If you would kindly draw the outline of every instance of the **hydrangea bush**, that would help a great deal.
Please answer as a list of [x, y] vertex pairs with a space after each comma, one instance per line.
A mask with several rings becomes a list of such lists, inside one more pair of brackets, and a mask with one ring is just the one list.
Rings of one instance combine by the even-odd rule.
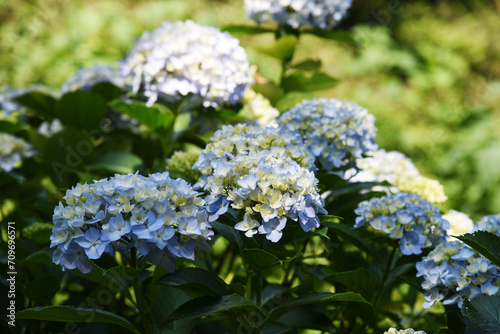
[[[331, 31], [345, 15], [352, 1], [278, 1], [244, 1], [248, 15], [259, 23], [275, 20], [278, 24], [227, 26], [221, 30], [190, 21], [164, 22], [156, 30], [144, 33], [116, 69], [101, 64], [78, 72], [54, 94], [38, 90], [11, 91], [1, 96], [0, 143], [0, 218], [9, 276], [16, 272], [16, 306], [7, 316], [25, 333], [82, 332], [117, 332], [116, 325], [135, 333], [307, 333], [311, 330], [338, 334], [405, 333], [430, 333], [443, 334], [498, 333], [499, 316], [490, 310], [500, 309], [499, 215], [489, 215], [474, 223], [469, 216], [450, 207], [441, 183], [423, 176], [405, 154], [378, 148], [374, 115], [356, 103], [321, 97], [321, 90], [334, 87], [340, 82], [321, 71], [321, 62], [310, 52], [300, 52], [303, 33], [356, 46], [347, 31]], [[243, 39], [241, 44], [251, 48], [252, 76], [245, 50], [229, 32], [239, 37], [243, 33], [268, 35]], [[258, 52], [274, 58], [270, 66], [261, 66], [271, 58], [257, 56]], [[269, 78], [271, 65], [278, 75]], [[62, 319], [74, 322], [60, 326]]]

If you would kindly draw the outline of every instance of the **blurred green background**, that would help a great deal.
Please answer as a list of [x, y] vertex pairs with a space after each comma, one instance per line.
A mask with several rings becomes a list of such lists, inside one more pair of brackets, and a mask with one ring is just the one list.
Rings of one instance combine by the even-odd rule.
[[[483, 215], [500, 212], [500, 0], [482, 1], [444, 1], [355, 1], [348, 18], [342, 25], [360, 44], [356, 47], [307, 35], [301, 37], [294, 62], [309, 58], [321, 60], [323, 71], [342, 81], [335, 88], [317, 93], [292, 93], [277, 106], [282, 111], [303, 99], [318, 96], [351, 100], [369, 109], [377, 118], [379, 146], [388, 150], [398, 150], [408, 155], [425, 175], [439, 180], [444, 186], [449, 199], [443, 206], [444, 211], [451, 208], [470, 214], [476, 219]], [[80, 68], [96, 63], [117, 65], [143, 31], [156, 29], [162, 21], [191, 19], [201, 24], [220, 27], [232, 24], [254, 24], [244, 16], [243, 0], [212, 1], [204, 0], [139, 1], [125, 0], [42, 0], [36, 1], [0, 0], [0, 83], [18, 88], [38, 82], [56, 88]], [[273, 35], [254, 36], [236, 35], [246, 49], [251, 63], [257, 65], [265, 78], [276, 79], [281, 69], [272, 58], [259, 54], [254, 47], [271, 43]]]

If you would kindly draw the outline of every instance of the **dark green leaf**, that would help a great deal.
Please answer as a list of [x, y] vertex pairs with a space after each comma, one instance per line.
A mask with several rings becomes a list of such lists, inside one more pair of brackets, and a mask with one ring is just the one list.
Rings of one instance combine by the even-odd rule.
[[18, 132], [27, 128], [26, 124], [24, 123], [15, 123], [5, 120], [0, 120], [0, 132], [13, 134], [14, 133]]
[[480, 253], [494, 263], [495, 265], [500, 266], [500, 238], [494, 234], [486, 231], [478, 231], [473, 233], [469, 233], [456, 237]]
[[37, 307], [20, 311], [16, 313], [16, 318], [21, 319], [28, 319], [52, 321], [65, 322], [102, 322], [120, 326], [127, 329], [132, 332], [139, 333], [139, 331], [126, 319], [110, 312], [97, 309], [79, 308], [71, 306], [51, 306], [47, 307]]
[[359, 294], [350, 292], [345, 293], [315, 293], [302, 295], [296, 298], [290, 299], [283, 303], [279, 305], [270, 313], [269, 317], [273, 317], [287, 310], [298, 307], [311, 304], [325, 303], [336, 302], [356, 302], [372, 305], [367, 301]]
[[15, 98], [16, 101], [27, 107], [31, 109], [38, 114], [41, 118], [46, 119], [51, 119], [56, 117], [55, 112], [56, 100], [53, 96], [40, 92], [33, 91]]
[[181, 268], [170, 274], [166, 274], [156, 281], [156, 283], [177, 287], [187, 292], [205, 293], [205, 295], [220, 296], [227, 295], [232, 293], [231, 288], [221, 279], [218, 276], [200, 268]]
[[204, 316], [213, 315], [220, 312], [242, 309], [258, 309], [257, 305], [248, 299], [237, 294], [233, 294], [220, 297], [202, 297], [194, 299], [182, 305], [171, 314], [168, 321], [171, 321], [180, 319], [185, 320], [199, 318]]
[[284, 314], [277, 319], [277, 322], [287, 326], [288, 328], [307, 329], [313, 329], [324, 332], [334, 332], [332, 323], [331, 319], [326, 316], [323, 312], [319, 312], [315, 310], [304, 308], [293, 310]]
[[434, 334], [456, 334], [455, 332], [448, 329], [443, 328], [441, 329]]
[[135, 154], [122, 152], [109, 152], [104, 155], [97, 158], [85, 166], [88, 171], [103, 170], [114, 173], [126, 174], [129, 173], [134, 173], [142, 167], [143, 163], [141, 159], [137, 156]]
[[266, 28], [264, 28], [257, 26], [256, 26], [255, 26], [233, 25], [235, 26], [226, 26], [221, 28], [221, 31], [225, 31], [231, 34], [235, 34], [239, 33], [250, 34], [273, 33], [275, 32], [275, 30]]
[[322, 38], [338, 41], [353, 45], [357, 45], [357, 42], [352, 38], [348, 32], [340, 30], [331, 31], [331, 30], [314, 29], [312, 30], [305, 30], [302, 32], [315, 35]]
[[112, 108], [129, 116], [135, 119], [141, 123], [145, 125], [151, 129], [164, 128], [166, 129], [170, 127], [174, 121], [175, 118], [173, 113], [169, 110], [165, 108], [161, 108], [158, 106], [147, 107], [146, 105], [140, 102], [135, 102], [126, 103], [119, 99], [113, 101], [109, 104]]
[[316, 73], [311, 76], [307, 76], [302, 73], [299, 72], [288, 75], [282, 79], [282, 85], [285, 91], [285, 92], [298, 91], [303, 92], [320, 90], [332, 88], [338, 84], [339, 80], [329, 76], [323, 73]]
[[45, 223], [39, 222], [34, 224], [33, 224], [23, 228], [23, 236], [28, 238], [33, 242], [39, 244], [48, 244], [50, 241], [50, 237], [52, 233], [52, 229], [54, 225], [51, 223]]
[[482, 296], [469, 301], [468, 299], [464, 298], [461, 310], [464, 317], [466, 317], [479, 328], [489, 334], [495, 334], [500, 333], [500, 296], [496, 295], [491, 296]]
[[373, 245], [371, 241], [358, 231], [341, 223], [335, 222], [339, 218], [335, 216], [324, 215], [326, 216], [320, 216], [321, 225], [326, 226], [334, 233], [338, 235], [344, 239], [350, 242], [371, 256], [381, 265], [381, 261], [377, 251]]
[[37, 276], [36, 279], [26, 284], [25, 290], [24, 290], [26, 294], [29, 298], [44, 304], [51, 304], [52, 299], [56, 293], [60, 290], [60, 284], [57, 278], [53, 276]]
[[67, 125], [71, 125], [77, 128], [90, 130], [93, 129], [99, 129], [101, 120], [106, 116], [107, 108], [105, 100], [99, 95], [92, 93], [81, 91], [66, 93], [55, 105], [55, 111], [56, 117], [60, 119], [63, 124]]
[[119, 98], [122, 94], [122, 90], [111, 83], [107, 82], [103, 82], [95, 85], [91, 88], [91, 92], [100, 95], [106, 102], [111, 101]]
[[380, 183], [374, 182], [357, 182], [353, 183], [348, 183], [332, 190], [331, 191], [328, 196], [331, 197], [335, 197], [350, 193], [357, 192], [362, 191], [360, 190], [370, 189], [377, 185], [381, 184]]
[[324, 274], [326, 274], [325, 280], [339, 282], [368, 298], [370, 297], [376, 286], [376, 278], [367, 270], [363, 268], [358, 269], [354, 271], [332, 273], [330, 267], [324, 267], [322, 270]]
[[249, 265], [254, 271], [261, 272], [267, 270], [280, 263], [280, 261], [277, 257], [270, 253], [261, 249], [242, 249], [241, 254], [242, 258], [245, 264]]
[[297, 37], [293, 35], [285, 35], [278, 39], [273, 46], [267, 47], [262, 47], [256, 48], [261, 52], [268, 55], [283, 61], [288, 61], [292, 59], [294, 54], [297, 41]]
[[292, 68], [305, 71], [314, 71], [318, 70], [321, 66], [321, 60], [315, 60], [309, 59], [297, 64], [291, 66]]

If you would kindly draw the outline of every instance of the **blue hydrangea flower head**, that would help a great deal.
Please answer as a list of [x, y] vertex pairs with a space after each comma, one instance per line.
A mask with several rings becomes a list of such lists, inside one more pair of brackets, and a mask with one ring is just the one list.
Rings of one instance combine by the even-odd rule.
[[500, 236], [500, 214], [496, 214], [494, 215], [490, 215], [482, 217], [480, 221], [474, 223], [473, 232], [481, 230], [487, 231]]
[[400, 249], [404, 255], [420, 254], [423, 247], [433, 247], [446, 240], [447, 235], [446, 231], [449, 227], [449, 222], [443, 219], [438, 209], [422, 198], [418, 195], [410, 193], [399, 193], [395, 195], [390, 195], [379, 198], [374, 198], [369, 201], [361, 202], [355, 212], [357, 215], [354, 228], [358, 228], [368, 223], [373, 229], [382, 233], [388, 234], [391, 239], [400, 239]]
[[493, 264], [486, 258], [461, 241], [454, 240], [441, 243], [425, 257], [421, 261], [416, 263], [417, 273], [417, 277], [423, 276], [424, 280], [422, 286], [425, 290], [424, 296], [425, 300], [423, 307], [426, 308], [432, 307], [436, 302], [442, 301], [444, 305], [457, 304], [460, 308], [462, 305], [462, 300], [461, 295], [466, 295], [468, 299], [473, 299], [482, 295], [495, 295], [499, 294], [500, 286], [500, 276], [499, 268]]
[[121, 61], [120, 70], [126, 84], [131, 86], [134, 93], [143, 92], [148, 99], [147, 105], [151, 105], [160, 98], [171, 101], [175, 101], [191, 93], [201, 98], [205, 107], [220, 107], [237, 104], [243, 99], [244, 92], [252, 82], [249, 65], [245, 50], [239, 45], [239, 41], [226, 32], [222, 32], [215, 27], [201, 26], [191, 20], [174, 22], [163, 22], [161, 26], [152, 32], [143, 33], [125, 59]]
[[213, 234], [204, 202], [186, 181], [181, 179], [173, 180], [166, 171], [145, 177], [137, 174], [118, 175], [89, 184], [79, 184], [67, 191], [64, 198], [66, 206], [61, 203], [54, 210], [53, 221], [54, 225], [51, 237], [51, 247], [56, 247], [53, 257], [54, 263], [62, 265], [63, 270], [77, 268], [85, 274], [94, 269], [90, 260], [100, 259], [104, 252], [113, 255], [115, 251], [128, 251], [134, 246], [142, 256], [154, 264], [160, 265], [171, 271], [175, 269], [175, 257], [194, 259], [195, 248], [206, 249], [206, 240], [210, 240]]
[[278, 122], [290, 130], [295, 131], [301, 134], [311, 153], [315, 156], [320, 170], [327, 171], [348, 169], [348, 167], [355, 167], [356, 160], [361, 158], [369, 152], [377, 149], [378, 147], [375, 141], [376, 134], [375, 119], [367, 110], [352, 102], [345, 102], [335, 99], [319, 99], [305, 100], [284, 113], [279, 117]]
[[210, 221], [214, 221], [230, 207], [237, 210], [244, 210], [245, 214], [243, 220], [235, 225], [236, 229], [244, 232], [248, 238], [256, 234], [265, 234], [267, 239], [276, 242], [281, 238], [288, 219], [299, 222], [304, 232], [319, 227], [318, 213], [325, 213], [323, 200], [318, 193], [318, 180], [310, 169], [314, 169], [313, 158], [308, 152], [299, 135], [282, 128], [261, 128], [257, 126], [240, 125], [236, 126], [226, 126], [215, 134], [193, 167], [202, 173], [201, 181], [194, 186], [203, 189], [210, 194], [205, 198]]
[[258, 24], [270, 21], [275, 21], [281, 26], [289, 26], [295, 29], [306, 26], [323, 29], [333, 29], [346, 15], [348, 10], [352, 4], [352, 0], [258, 0], [244, 0], [247, 16], [257, 22]]

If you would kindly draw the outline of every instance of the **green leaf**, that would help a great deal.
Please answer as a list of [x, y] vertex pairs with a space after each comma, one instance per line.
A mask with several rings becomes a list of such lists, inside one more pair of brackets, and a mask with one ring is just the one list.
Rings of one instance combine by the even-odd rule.
[[345, 240], [349, 241], [360, 249], [364, 251], [369, 255], [373, 257], [378, 263], [382, 265], [381, 260], [376, 249], [373, 245], [371, 241], [358, 231], [352, 228], [340, 223], [334, 222], [339, 218], [336, 216], [332, 216], [326, 215], [324, 216], [320, 216], [321, 225], [326, 226], [334, 233], [340, 236]]
[[35, 280], [27, 283], [24, 292], [29, 298], [45, 304], [51, 304], [52, 299], [56, 293], [60, 290], [60, 282], [56, 277], [52, 276], [37, 276]]
[[353, 45], [358, 45], [358, 43], [352, 38], [348, 32], [340, 30], [331, 31], [331, 30], [314, 29], [312, 30], [305, 30], [302, 32], [315, 35], [322, 38], [338, 41]]
[[40, 92], [35, 91], [22, 95], [14, 99], [14, 100], [31, 109], [36, 113], [43, 119], [51, 119], [55, 117], [55, 112], [56, 100], [53, 96]]
[[24, 310], [17, 312], [16, 315], [16, 319], [26, 319], [41, 320], [63, 322], [102, 322], [120, 326], [127, 329], [132, 332], [139, 333], [139, 332], [129, 321], [122, 317], [110, 312], [97, 309], [81, 308], [70, 306], [50, 306], [48, 307], [37, 307]]
[[167, 129], [173, 124], [175, 117], [173, 113], [166, 108], [161, 108], [158, 106], [147, 107], [144, 103], [134, 101], [130, 103], [126, 103], [120, 99], [118, 99], [109, 103], [110, 107], [131, 117], [143, 124], [152, 129], [162, 128]]
[[278, 306], [270, 312], [269, 317], [274, 317], [279, 314], [287, 310], [294, 308], [311, 304], [325, 303], [336, 302], [356, 302], [372, 305], [367, 301], [359, 294], [350, 292], [344, 293], [315, 293], [302, 295], [296, 298], [290, 299], [283, 303]]
[[52, 233], [52, 229], [54, 225], [51, 223], [46, 223], [38, 222], [31, 225], [27, 226], [23, 228], [23, 236], [29, 239], [33, 242], [39, 244], [48, 244], [50, 240], [50, 237]]
[[355, 182], [353, 183], [348, 183], [332, 190], [331, 191], [328, 196], [331, 197], [336, 197], [350, 193], [358, 192], [362, 190], [374, 188], [373, 187], [378, 185], [381, 183], [375, 182]]
[[98, 83], [91, 88], [91, 92], [100, 95], [106, 102], [114, 100], [119, 98], [122, 94], [122, 89], [116, 86], [109, 82], [100, 82], [102, 83]]
[[199, 293], [204, 293], [205, 295], [220, 296], [231, 294], [232, 292], [231, 288], [221, 279], [218, 276], [200, 268], [182, 268], [177, 270], [173, 273], [164, 275], [155, 282], [158, 284], [162, 284], [179, 288], [184, 291]]
[[480, 253], [494, 263], [495, 265], [500, 266], [500, 238], [494, 234], [486, 231], [478, 231], [474, 233], [469, 233], [456, 237]]
[[281, 88], [279, 86], [272, 82], [267, 82], [269, 83], [255, 84], [251, 87], [255, 92], [261, 94], [269, 100], [273, 105], [281, 98], [282, 94]]
[[221, 31], [225, 31], [231, 34], [243, 33], [246, 34], [254, 34], [271, 33], [275, 33], [275, 30], [266, 28], [263, 28], [259, 26], [252, 26], [236, 25], [232, 25], [230, 26], [226, 26], [221, 28]]
[[298, 91], [303, 92], [320, 90], [332, 88], [338, 84], [339, 80], [329, 76], [323, 73], [316, 73], [311, 76], [307, 76], [302, 73], [297, 72], [286, 76], [283, 78], [282, 85], [285, 91], [285, 92]]
[[369, 299], [375, 289], [377, 280], [374, 275], [364, 268], [360, 268], [354, 271], [332, 273], [330, 267], [323, 267], [322, 272], [327, 275], [324, 280], [334, 281], [341, 283], [359, 293]]
[[255, 239], [251, 239], [246, 237], [242, 238], [242, 232], [234, 229], [234, 225], [238, 222], [229, 213], [225, 213], [225, 214], [219, 217], [216, 222], [212, 222], [211, 224], [214, 230], [228, 240], [231, 245], [240, 253], [242, 249], [249, 248], [253, 248], [256, 246]]
[[456, 334], [455, 332], [448, 329], [443, 328], [441, 329], [434, 334]]
[[484, 296], [476, 298], [470, 301], [466, 298], [464, 298], [461, 310], [463, 316], [469, 319], [479, 328], [489, 334], [493, 334], [500, 333], [500, 296], [496, 295], [491, 296]]
[[237, 294], [228, 295], [219, 297], [202, 297], [194, 299], [182, 305], [173, 312], [169, 317], [168, 322], [181, 319], [186, 320], [198, 318], [205, 316], [213, 315], [220, 312], [237, 310], [242, 309], [258, 309], [258, 306], [250, 300]]
[[135, 154], [122, 152], [110, 152], [95, 159], [86, 166], [87, 171], [101, 170], [110, 171], [108, 172], [124, 174], [134, 173], [138, 170], [143, 166], [143, 161], [137, 156]]
[[280, 261], [277, 257], [270, 253], [261, 249], [242, 249], [241, 254], [242, 258], [245, 264], [249, 265], [252, 269], [258, 272], [262, 272], [267, 270], [280, 263]]
[[297, 37], [293, 35], [285, 35], [278, 39], [273, 46], [269, 47], [258, 47], [257, 50], [272, 57], [276, 58], [283, 61], [288, 61], [292, 59], [294, 54], [297, 41]]
[[5, 120], [0, 120], [0, 132], [13, 134], [14, 133], [21, 131], [27, 128], [27, 125], [24, 123], [18, 122], [20, 123], [15, 123]]
[[100, 95], [88, 92], [80, 91], [66, 93], [55, 105], [55, 111], [56, 117], [60, 119], [63, 124], [75, 126], [76, 128], [93, 129], [99, 129], [100, 121], [106, 116], [107, 110], [107, 106], [105, 100]]
[[318, 70], [321, 66], [321, 60], [317, 60], [309, 59], [302, 62], [291, 66], [292, 68], [305, 71], [314, 71]]

